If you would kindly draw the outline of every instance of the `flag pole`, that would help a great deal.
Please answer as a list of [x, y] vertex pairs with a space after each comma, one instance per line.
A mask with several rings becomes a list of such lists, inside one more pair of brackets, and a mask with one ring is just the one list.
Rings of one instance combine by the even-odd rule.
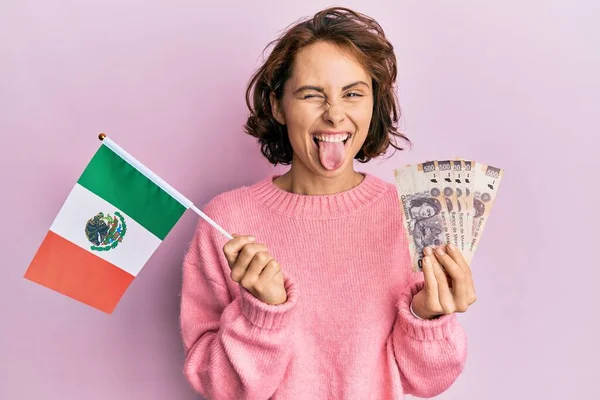
[[219, 231], [226, 237], [230, 240], [234, 237], [217, 224], [209, 217], [194, 205], [193, 204], [189, 207], [199, 215], [210, 224]]
[[226, 237], [231, 240], [234, 237], [230, 234], [204, 213], [199, 209], [188, 199], [149, 169], [110, 139], [105, 133], [100, 133], [98, 137], [100, 141], [126, 161], [141, 173], [162, 189], [168, 193], [179, 202], [187, 209], [191, 209]]

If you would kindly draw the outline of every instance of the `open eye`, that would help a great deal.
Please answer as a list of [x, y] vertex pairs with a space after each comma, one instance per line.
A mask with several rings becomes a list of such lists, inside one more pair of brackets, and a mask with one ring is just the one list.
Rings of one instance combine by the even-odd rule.
[[356, 98], [364, 96], [361, 93], [357, 92], [350, 92], [345, 96], [349, 97], [353, 97]]

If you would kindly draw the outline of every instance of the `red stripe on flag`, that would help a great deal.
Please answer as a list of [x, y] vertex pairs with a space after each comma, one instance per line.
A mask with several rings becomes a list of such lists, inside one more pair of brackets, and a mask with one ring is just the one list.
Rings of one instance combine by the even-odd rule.
[[25, 278], [107, 313], [111, 314], [124, 293], [133, 280], [133, 276], [109, 262], [76, 245], [53, 232], [49, 231], [36, 254], [24, 276]]

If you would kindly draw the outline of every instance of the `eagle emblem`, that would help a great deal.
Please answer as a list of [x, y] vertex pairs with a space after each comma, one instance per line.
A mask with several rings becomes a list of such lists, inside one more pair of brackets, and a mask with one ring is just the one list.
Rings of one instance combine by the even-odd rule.
[[123, 241], [127, 228], [125, 220], [121, 213], [115, 211], [114, 216], [100, 212], [88, 220], [85, 227], [85, 234], [88, 240], [92, 245], [90, 248], [95, 251], [108, 251], [114, 249]]

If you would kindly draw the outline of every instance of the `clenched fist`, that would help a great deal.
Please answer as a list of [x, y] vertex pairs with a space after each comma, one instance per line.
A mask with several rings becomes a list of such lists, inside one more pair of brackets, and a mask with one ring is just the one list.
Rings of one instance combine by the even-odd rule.
[[254, 237], [232, 234], [233, 238], [224, 245], [223, 251], [231, 269], [231, 279], [240, 284], [254, 296], [265, 303], [275, 305], [284, 303], [287, 299], [287, 294], [284, 285], [284, 278], [283, 273], [279, 264], [273, 257], [265, 245], [256, 243]]

